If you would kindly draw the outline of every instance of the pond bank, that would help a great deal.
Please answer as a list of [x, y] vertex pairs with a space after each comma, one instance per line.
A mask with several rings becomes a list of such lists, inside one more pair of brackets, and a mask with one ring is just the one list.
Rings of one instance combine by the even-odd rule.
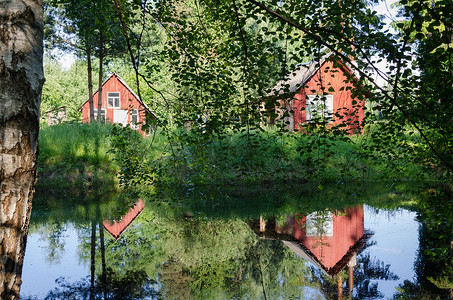
[[187, 187], [209, 185], [238, 185], [296, 184], [314, 182], [321, 186], [329, 183], [426, 181], [439, 175], [403, 159], [390, 161], [366, 155], [362, 136], [341, 137], [293, 134], [281, 134], [272, 131], [258, 132], [246, 137], [240, 134], [232, 134], [219, 139], [204, 141], [196, 137], [190, 136], [190, 132], [172, 132], [171, 135], [158, 131], [144, 138], [127, 128], [122, 128], [108, 124], [63, 124], [42, 129], [40, 133], [40, 152], [38, 164], [39, 184], [50, 185], [68, 184], [73, 185], [97, 185], [118, 183], [128, 185], [152, 184], [161, 187], [180, 185]]

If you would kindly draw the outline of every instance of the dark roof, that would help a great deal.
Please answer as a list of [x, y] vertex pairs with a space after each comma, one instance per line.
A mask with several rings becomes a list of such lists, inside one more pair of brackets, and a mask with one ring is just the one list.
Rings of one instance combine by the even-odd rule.
[[[303, 64], [297, 65], [295, 70], [287, 75], [274, 86], [269, 96], [274, 95], [280, 95], [290, 93], [295, 93], [311, 79], [322, 66], [326, 61], [331, 61], [335, 54], [329, 53], [323, 56], [318, 60]], [[348, 66], [346, 69], [352, 73], [353, 73]]]

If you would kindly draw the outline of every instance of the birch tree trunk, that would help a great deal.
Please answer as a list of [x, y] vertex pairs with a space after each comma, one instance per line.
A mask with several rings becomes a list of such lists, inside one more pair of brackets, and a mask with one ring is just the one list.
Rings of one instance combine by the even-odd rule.
[[43, 53], [43, 0], [1, 0], [0, 5], [0, 261], [0, 299], [18, 299], [20, 290], [22, 268], [31, 210], [31, 206], [36, 178], [36, 165], [39, 123], [40, 98], [44, 78], [42, 65]]

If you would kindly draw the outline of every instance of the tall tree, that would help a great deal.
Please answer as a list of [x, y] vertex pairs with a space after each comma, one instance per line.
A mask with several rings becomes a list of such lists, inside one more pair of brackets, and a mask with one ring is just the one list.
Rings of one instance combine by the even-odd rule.
[[[82, 1], [70, 0], [52, 0], [53, 7], [49, 6], [47, 10], [54, 18], [48, 18], [61, 30], [54, 30], [49, 32], [53, 34], [48, 36], [47, 40], [55, 40], [54, 47], [79, 53], [86, 57], [87, 61], [87, 68], [88, 98], [90, 109], [90, 121], [101, 120], [103, 69], [106, 57], [120, 54], [124, 52], [123, 40], [119, 30], [119, 22], [116, 16], [112, 2], [106, 0], [94, 1], [86, 0]], [[94, 108], [93, 97], [93, 73], [92, 61], [96, 56], [99, 60], [99, 72], [98, 81], [99, 85], [98, 100], [98, 105]], [[94, 114], [94, 109], [97, 109], [97, 115]]]
[[39, 124], [39, 112], [41, 92], [44, 79], [42, 63], [43, 57], [43, 1], [29, 0], [9, 0], [1, 2], [0, 7], [0, 123], [0, 251], [1, 258], [0, 269], [0, 299], [19, 299], [21, 276], [26, 240], [30, 218], [31, 206], [36, 178], [36, 165]]
[[98, 6], [97, 11], [101, 11], [103, 12], [96, 15], [96, 27], [95, 34], [97, 41], [97, 48], [95, 54], [99, 60], [98, 89], [98, 102], [97, 111], [98, 115], [96, 117], [98, 122], [102, 121], [101, 111], [102, 103], [102, 89], [104, 70], [105, 59], [109, 56], [117, 56], [123, 54], [125, 51], [125, 45], [123, 37], [120, 30], [120, 24], [112, 1], [96, 1], [94, 5]]
[[90, 121], [95, 121], [93, 98], [92, 69], [92, 58], [95, 46], [94, 31], [95, 17], [96, 13], [93, 8], [93, 1], [86, 0], [82, 1], [60, 0], [53, 0], [47, 10], [48, 14], [53, 15], [49, 19], [53, 21], [57, 29], [52, 31], [52, 35], [47, 36], [46, 40], [51, 38], [56, 41], [51, 45], [58, 48], [75, 52], [86, 57], [87, 61], [87, 73], [88, 99], [90, 110]]

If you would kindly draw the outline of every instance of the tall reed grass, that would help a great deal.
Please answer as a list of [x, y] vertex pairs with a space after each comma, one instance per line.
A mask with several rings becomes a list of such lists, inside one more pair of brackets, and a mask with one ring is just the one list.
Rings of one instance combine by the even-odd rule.
[[203, 143], [197, 143], [195, 138], [191, 139], [190, 133], [176, 144], [177, 151], [172, 165], [166, 165], [165, 178], [171, 181], [178, 181], [184, 184], [235, 184], [269, 182], [306, 182], [310, 181], [323, 182], [381, 181], [404, 180], [424, 180], [423, 171], [421, 167], [403, 160], [396, 160], [390, 163], [383, 158], [381, 159], [371, 155], [365, 150], [368, 142], [364, 136], [338, 136], [326, 134], [279, 133], [272, 129], [262, 131], [253, 131], [249, 135], [242, 133], [232, 133], [221, 138], [215, 138]]
[[53, 179], [57, 181], [81, 181], [104, 180], [102, 177], [109, 175], [111, 181], [114, 176], [114, 172], [117, 167], [112, 161], [112, 156], [109, 152], [111, 145], [109, 135], [112, 125], [106, 124], [61, 124], [44, 128], [40, 131], [39, 140], [38, 175], [40, 180]]

